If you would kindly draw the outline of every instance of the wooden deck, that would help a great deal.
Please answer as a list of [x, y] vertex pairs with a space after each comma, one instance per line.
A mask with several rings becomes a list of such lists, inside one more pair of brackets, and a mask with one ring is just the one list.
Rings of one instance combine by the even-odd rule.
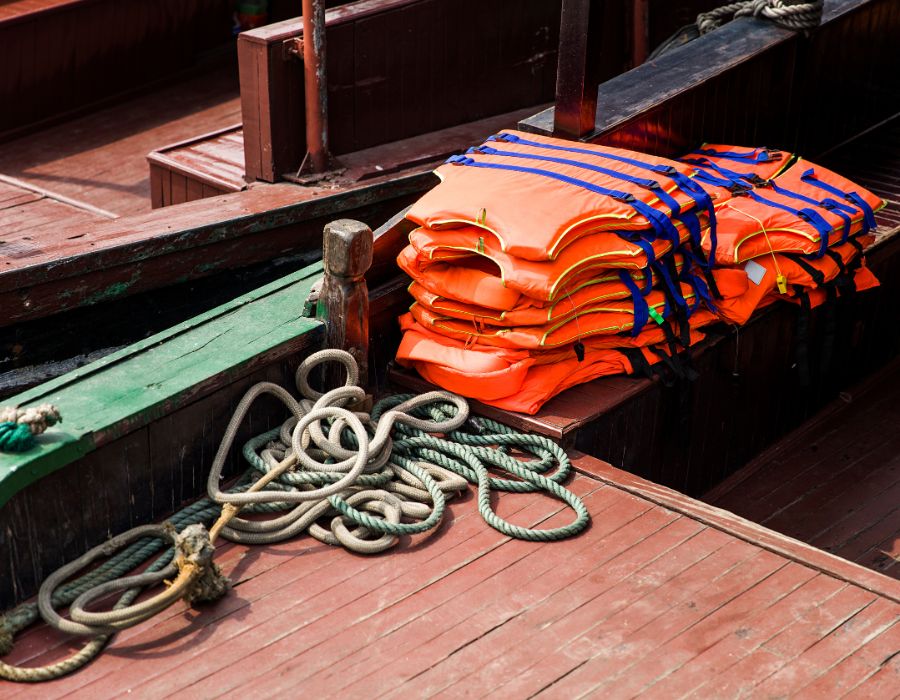
[[[0, 175], [13, 177], [35, 187], [123, 216], [150, 211], [150, 181], [146, 155], [154, 148], [228, 126], [240, 120], [240, 104], [236, 65], [230, 63], [172, 83], [163, 88], [147, 92], [140, 96], [6, 143], [0, 149]], [[9, 225], [10, 218], [20, 216], [15, 207], [0, 211], [0, 229]], [[56, 218], [57, 224], [68, 221], [61, 211]]]
[[846, 392], [836, 401], [704, 497], [705, 501], [862, 565], [900, 579], [900, 404], [900, 363], [899, 359], [860, 385]]
[[[594, 521], [584, 535], [555, 545], [511, 541], [485, 525], [478, 516], [472, 494], [451, 503], [446, 521], [434, 536], [402, 543], [397, 551], [374, 557], [357, 556], [302, 539], [271, 547], [222, 546], [218, 558], [237, 585], [225, 599], [201, 611], [179, 609], [120, 635], [101, 658], [74, 676], [37, 687], [0, 685], [3, 698], [162, 697], [277, 696], [302, 690], [311, 696], [374, 697], [484, 696], [568, 698], [600, 693], [616, 698], [645, 693], [657, 697], [734, 697], [743, 692], [758, 697], [887, 697], [896, 691], [900, 666], [900, 584], [583, 456], [571, 487], [585, 499]], [[496, 500], [500, 514], [522, 524], [559, 525], [571, 516], [556, 502], [536, 495], [503, 495]], [[74, 647], [42, 627], [24, 633], [10, 660], [35, 664], [57, 659]]]

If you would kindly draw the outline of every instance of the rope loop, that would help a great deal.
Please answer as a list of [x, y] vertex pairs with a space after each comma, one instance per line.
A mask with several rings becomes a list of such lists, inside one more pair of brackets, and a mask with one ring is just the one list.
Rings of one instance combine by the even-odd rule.
[[[376, 554], [396, 546], [402, 537], [433, 531], [442, 521], [448, 499], [475, 483], [479, 511], [487, 524], [508, 536], [533, 541], [552, 541], [578, 534], [589, 524], [589, 515], [581, 499], [560, 485], [572, 471], [566, 452], [546, 437], [517, 433], [492, 419], [471, 417], [466, 399], [443, 391], [389, 397], [377, 403], [369, 413], [350, 410], [366, 400], [355, 359], [347, 352], [326, 349], [303, 360], [294, 377], [301, 399], [276, 384], [263, 382], [251, 387], [238, 403], [211, 464], [205, 498], [175, 514], [166, 524], [136, 527], [97, 547], [53, 573], [41, 586], [37, 605], [22, 605], [0, 619], [0, 655], [10, 650], [15, 634], [40, 618], [64, 633], [92, 637], [80, 651], [62, 662], [39, 668], [21, 668], [0, 662], [0, 678], [24, 682], [49, 680], [74, 671], [97, 656], [114, 633], [148, 619], [182, 598], [192, 603], [214, 600], [226, 593], [230, 584], [213, 560], [217, 537], [246, 544], [269, 544], [306, 533], [318, 541], [360, 554]], [[543, 491], [574, 511], [573, 521], [560, 527], [534, 530], [498, 517], [491, 504], [491, 490], [524, 493]], [[224, 470], [238, 433], [255, 401], [265, 394], [280, 401], [289, 415], [281, 425], [249, 439], [240, 451], [248, 468], [228, 490], [222, 490]], [[16, 408], [0, 415], [0, 445], [12, 426], [26, 425], [30, 437], [59, 420], [58, 412], [27, 409], [28, 422]], [[323, 393], [310, 387], [309, 377], [317, 365], [339, 361], [348, 372], [345, 385]], [[121, 594], [110, 610], [87, 609], [110, 594]], [[159, 593], [136, 603], [140, 591], [169, 582]], [[140, 574], [125, 575], [156, 554], [156, 560]], [[240, 517], [242, 511], [269, 517]], [[68, 605], [67, 618], [56, 611]]]

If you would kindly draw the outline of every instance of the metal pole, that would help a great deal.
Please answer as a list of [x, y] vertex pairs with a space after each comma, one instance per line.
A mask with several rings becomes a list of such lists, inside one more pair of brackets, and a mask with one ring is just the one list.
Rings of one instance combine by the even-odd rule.
[[594, 131], [597, 105], [597, 90], [599, 83], [600, 24], [602, 17], [602, 4], [596, 0], [593, 14], [591, 9], [592, 0], [563, 0], [561, 14], [558, 66], [554, 120], [554, 133], [576, 139]]
[[305, 83], [306, 142], [310, 169], [314, 172], [320, 173], [327, 169], [329, 161], [326, 59], [325, 13], [321, 0], [302, 0], [303, 32], [303, 52]]

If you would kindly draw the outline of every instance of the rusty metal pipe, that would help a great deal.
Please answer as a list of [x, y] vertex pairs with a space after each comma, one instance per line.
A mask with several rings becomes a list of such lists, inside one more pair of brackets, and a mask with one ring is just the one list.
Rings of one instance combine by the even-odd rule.
[[302, 0], [303, 34], [303, 51], [305, 90], [306, 141], [310, 169], [314, 172], [321, 173], [327, 169], [329, 161], [328, 123], [326, 64], [325, 14], [321, 0]]

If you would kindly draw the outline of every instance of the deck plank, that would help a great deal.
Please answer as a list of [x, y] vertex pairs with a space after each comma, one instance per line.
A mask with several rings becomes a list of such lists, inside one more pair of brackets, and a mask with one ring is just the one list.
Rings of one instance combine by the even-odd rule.
[[225, 65], [203, 73], [170, 83], [164, 87], [72, 120], [5, 143], [0, 151], [0, 172], [63, 195], [110, 211], [121, 216], [150, 211], [150, 182], [146, 156], [153, 148], [228, 126], [240, 121], [240, 102], [236, 67]]
[[900, 360], [897, 360], [846, 394], [704, 497], [705, 501], [842, 557], [899, 579], [900, 513], [900, 406], [895, 399], [900, 393]]
[[[302, 539], [268, 547], [222, 546], [219, 560], [237, 582], [230, 596], [199, 611], [180, 607], [119, 635], [102, 657], [78, 674], [39, 687], [0, 685], [3, 698], [82, 698], [126, 694], [136, 697], [211, 697], [252, 694], [263, 698], [303, 689], [321, 697], [460, 695], [477, 692], [515, 698], [541, 693], [549, 697], [638, 692], [727, 696], [754, 686], [812, 693], [817, 689], [890, 688], [890, 659], [900, 625], [900, 603], [760, 546], [717, 525], [638, 493], [629, 475], [578, 456], [581, 473], [570, 486], [584, 496], [594, 520], [584, 535], [554, 545], [514, 541], [487, 527], [477, 513], [472, 493], [449, 504], [447, 520], [435, 535], [404, 541], [398, 550], [373, 557], [357, 556]], [[496, 500], [499, 514], [521, 523], [555, 525], [568, 521], [572, 514], [558, 502], [542, 496], [501, 494]], [[11, 660], [36, 664], [59, 658], [74, 646], [41, 628], [24, 633]], [[586, 476], [586, 470], [604, 474], [603, 480]]]

